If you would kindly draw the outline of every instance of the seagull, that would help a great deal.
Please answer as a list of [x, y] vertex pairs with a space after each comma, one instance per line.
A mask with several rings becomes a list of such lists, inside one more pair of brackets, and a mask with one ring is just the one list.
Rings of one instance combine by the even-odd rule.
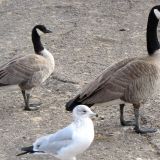
[[28, 153], [35, 154], [50, 154], [61, 160], [76, 160], [76, 155], [77, 155], [83, 152], [87, 149], [88, 149], [92, 142], [94, 138], [94, 126], [92, 121], [89, 117], [96, 116], [98, 115], [90, 110], [92, 109], [85, 105], [79, 105], [74, 108], [73, 113], [73, 120], [74, 120], [71, 124], [55, 133], [40, 137], [34, 142], [32, 146], [26, 147], [25, 147], [20, 150], [24, 151], [16, 156], [18, 156], [23, 155]]

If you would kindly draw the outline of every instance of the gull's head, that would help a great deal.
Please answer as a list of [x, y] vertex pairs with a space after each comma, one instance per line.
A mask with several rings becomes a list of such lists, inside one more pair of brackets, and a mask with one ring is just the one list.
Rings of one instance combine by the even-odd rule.
[[159, 21], [160, 17], [160, 5], [156, 6], [153, 7], [151, 13], [153, 10], [154, 14]]
[[97, 114], [92, 111], [91, 110], [88, 106], [84, 105], [79, 105], [75, 107], [73, 111], [73, 116], [76, 118], [85, 118], [95, 116], [97, 116]]

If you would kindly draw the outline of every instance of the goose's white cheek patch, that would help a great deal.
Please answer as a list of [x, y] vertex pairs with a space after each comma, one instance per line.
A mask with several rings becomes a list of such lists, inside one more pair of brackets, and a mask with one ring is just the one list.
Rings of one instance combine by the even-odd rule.
[[45, 34], [43, 32], [38, 29], [36, 29], [37, 32], [40, 37], [42, 34]]
[[154, 12], [158, 20], [159, 18], [160, 20], [160, 11], [159, 13], [158, 9], [154, 9]]

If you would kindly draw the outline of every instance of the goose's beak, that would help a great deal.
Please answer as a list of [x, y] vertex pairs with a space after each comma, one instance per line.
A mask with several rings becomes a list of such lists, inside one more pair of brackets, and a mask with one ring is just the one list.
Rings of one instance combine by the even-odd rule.
[[47, 29], [46, 32], [47, 33], [51, 33], [53, 32]]

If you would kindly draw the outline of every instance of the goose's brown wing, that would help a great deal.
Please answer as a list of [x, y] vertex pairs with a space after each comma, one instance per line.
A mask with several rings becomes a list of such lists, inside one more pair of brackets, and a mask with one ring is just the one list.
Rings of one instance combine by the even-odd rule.
[[122, 99], [126, 101], [131, 101], [135, 100], [136, 101], [140, 99], [141, 98], [145, 98], [150, 91], [154, 89], [154, 85], [158, 77], [158, 73], [156, 67], [153, 65], [146, 62], [142, 60], [132, 60], [134, 59], [126, 61], [122, 61], [114, 65], [108, 69], [104, 72], [92, 82], [90, 83], [86, 89], [81, 92], [78, 96], [78, 102], [80, 102], [84, 104], [91, 104], [107, 102], [118, 99]]
[[128, 63], [132, 61], [133, 60], [135, 59], [133, 58], [127, 58], [129, 59], [125, 59], [119, 62], [114, 64], [109, 67], [103, 72], [95, 79], [88, 84], [84, 89], [85, 90], [82, 90], [79, 96], [79, 97], [82, 101], [87, 98], [91, 96], [99, 90], [104, 87], [104, 85], [108, 82], [115, 72], [116, 72], [123, 67]]
[[26, 56], [11, 60], [10, 62], [5, 64], [0, 67], [0, 86], [7, 85], [14, 85], [19, 84], [28, 80], [32, 77], [34, 73], [40, 71], [45, 65], [46, 67], [46, 60], [42, 57], [38, 55], [29, 55], [27, 56]]

